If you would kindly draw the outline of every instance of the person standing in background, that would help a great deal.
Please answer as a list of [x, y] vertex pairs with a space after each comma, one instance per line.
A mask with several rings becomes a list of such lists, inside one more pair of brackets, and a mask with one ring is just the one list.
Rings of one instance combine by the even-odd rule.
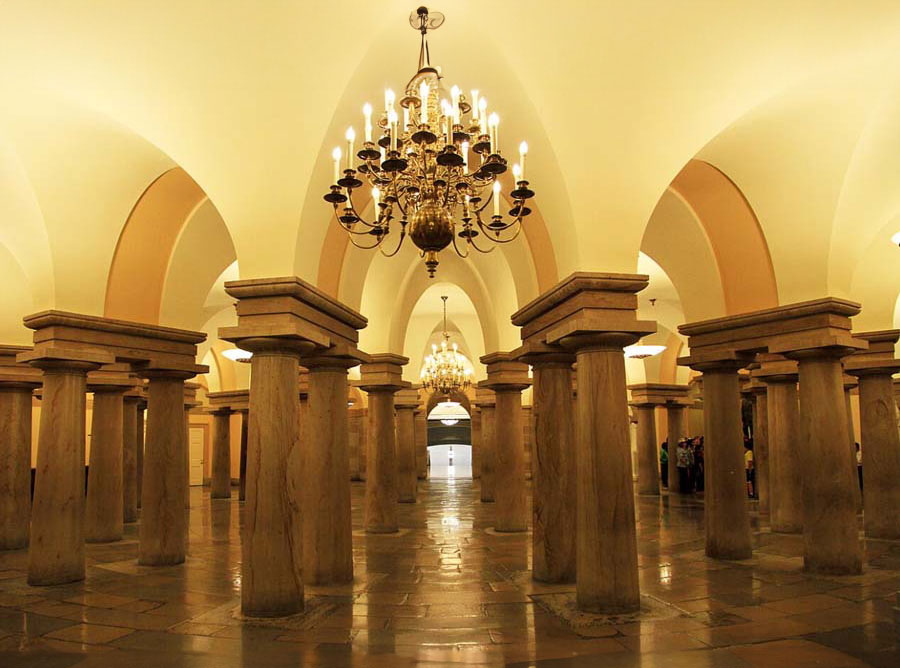
[[663, 487], [668, 488], [668, 443], [666, 439], [661, 446], [659, 461], [660, 459], [660, 468], [661, 482]]

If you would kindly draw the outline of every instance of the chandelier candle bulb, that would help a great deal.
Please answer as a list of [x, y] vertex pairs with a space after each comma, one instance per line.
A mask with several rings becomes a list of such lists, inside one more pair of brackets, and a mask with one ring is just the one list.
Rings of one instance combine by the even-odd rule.
[[499, 149], [499, 134], [498, 130], [499, 122], [499, 117], [496, 112], [492, 112], [489, 118], [490, 141], [491, 147], [490, 152], [493, 154], [497, 153]]
[[347, 140], [348, 144], [348, 151], [347, 156], [346, 169], [351, 170], [353, 169], [353, 153], [355, 137], [355, 132], [352, 126], [347, 129], [345, 136]]
[[[464, 173], [468, 173], [468, 162], [469, 142], [464, 140], [461, 144], [461, 152], [463, 160], [463, 167]], [[466, 197], [466, 201], [468, 201], [468, 194]]]
[[499, 181], [495, 181], [493, 188], [494, 199], [493, 204], [493, 212], [494, 216], [500, 216], [500, 197], [501, 185]]
[[399, 129], [398, 126], [398, 117], [396, 112], [392, 109], [388, 114], [388, 122], [390, 137], [390, 144], [392, 152], [397, 150]]
[[393, 109], [395, 98], [395, 94], [393, 90], [389, 88], [385, 90], [385, 111], [388, 115]]
[[376, 219], [379, 213], [378, 209], [379, 205], [380, 191], [378, 187], [373, 187], [372, 190], [373, 206], [375, 211]]
[[519, 144], [520, 166], [521, 171], [520, 180], [524, 181], [526, 180], [525, 173], [526, 156], [528, 151], [528, 146], [527, 142], [523, 141]]
[[482, 135], [488, 135], [487, 100], [483, 96], [479, 101], [479, 115], [480, 123], [479, 121], [480, 133]]
[[471, 92], [472, 101], [471, 105], [472, 111], [472, 117], [473, 121], [478, 121], [479, 117], [479, 91], [476, 89], [472, 89]]
[[365, 142], [372, 142], [372, 125], [371, 121], [372, 107], [369, 103], [364, 103], [363, 110], [365, 122]]
[[519, 182], [521, 179], [521, 166], [517, 163], [513, 165], [512, 169], [514, 180], [514, 182]]
[[332, 156], [334, 163], [334, 183], [336, 184], [340, 179], [340, 164], [342, 153], [340, 147], [335, 147], [332, 152]]
[[451, 100], [453, 119], [454, 124], [458, 124], [460, 117], [460, 107], [459, 102], [460, 94], [460, 90], [455, 84], [451, 89]]
[[419, 94], [421, 102], [421, 112], [420, 123], [424, 125], [428, 123], [428, 103], [429, 87], [427, 83], [423, 81], [420, 85], [419, 90]]

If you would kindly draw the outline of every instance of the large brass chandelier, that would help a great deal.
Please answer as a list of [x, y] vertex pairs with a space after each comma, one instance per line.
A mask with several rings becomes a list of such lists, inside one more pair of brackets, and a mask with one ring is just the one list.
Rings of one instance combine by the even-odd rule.
[[436, 345], [432, 344], [432, 354], [426, 357], [421, 374], [421, 380], [424, 388], [444, 395], [449, 395], [454, 392], [467, 389], [471, 383], [471, 369], [466, 363], [466, 359], [459, 351], [456, 343], [450, 344], [450, 338], [447, 329], [446, 307], [448, 296], [442, 296], [443, 304], [443, 337], [440, 350]]
[[[472, 248], [486, 254], [496, 246], [481, 248], [475, 239], [482, 233], [494, 243], [510, 243], [520, 234], [523, 219], [532, 212], [525, 204], [534, 195], [525, 176], [525, 160], [528, 148], [524, 140], [519, 147], [519, 162], [513, 166], [515, 188], [508, 194], [512, 202], [507, 223], [501, 213], [501, 184], [498, 178], [507, 171], [507, 161], [500, 153], [498, 114], [488, 112], [487, 99], [474, 89], [468, 97], [456, 85], [447, 93], [442, 85], [440, 69], [431, 65], [426, 33], [443, 25], [444, 16], [420, 6], [410, 17], [410, 24], [422, 34], [418, 71], [407, 84], [398, 102], [392, 89], [385, 90], [385, 108], [373, 125], [372, 106], [367, 103], [363, 108], [365, 124], [363, 147], [354, 153], [356, 134], [353, 126], [346, 131], [347, 151], [343, 159], [340, 147], [334, 149], [334, 182], [324, 199], [333, 204], [337, 218], [357, 248], [378, 249], [388, 258], [398, 253], [407, 235], [419, 250], [431, 278], [439, 264], [438, 253], [451, 244], [460, 257], [466, 258]], [[374, 216], [371, 222], [363, 218], [353, 200], [353, 193], [363, 187], [363, 178], [371, 188]], [[395, 247], [387, 252], [385, 242], [400, 225]], [[493, 212], [486, 221], [489, 205]]]

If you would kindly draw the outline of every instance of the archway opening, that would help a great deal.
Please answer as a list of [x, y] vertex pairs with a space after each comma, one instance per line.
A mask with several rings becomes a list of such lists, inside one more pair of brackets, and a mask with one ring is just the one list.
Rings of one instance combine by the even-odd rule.
[[448, 397], [438, 403], [429, 411], [427, 419], [427, 444], [431, 479], [472, 479], [472, 451], [470, 414], [460, 401]]

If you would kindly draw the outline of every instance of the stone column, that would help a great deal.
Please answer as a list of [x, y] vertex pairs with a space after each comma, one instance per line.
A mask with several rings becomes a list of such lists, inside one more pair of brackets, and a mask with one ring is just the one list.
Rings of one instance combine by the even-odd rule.
[[532, 480], [532, 453], [534, 438], [533, 416], [532, 415], [533, 407], [528, 405], [522, 405], [522, 412], [523, 440], [523, 467], [526, 480]]
[[186, 479], [184, 473], [185, 423], [184, 400], [184, 381], [194, 373], [165, 370], [152, 370], [141, 374], [148, 379], [147, 392], [147, 441], [144, 455], [142, 497], [142, 514], [139, 530], [138, 563], [145, 565], [166, 566], [182, 563], [185, 558], [187, 542], [187, 520], [184, 505]]
[[427, 477], [428, 463], [427, 430], [427, 416], [425, 413], [425, 408], [420, 406], [416, 411], [415, 422], [415, 437], [417, 478], [424, 481]]
[[498, 352], [481, 357], [481, 362], [487, 366], [487, 379], [483, 384], [494, 391], [495, 399], [494, 430], [493, 437], [494, 471], [495, 529], [499, 532], [509, 532], [526, 531], [528, 514], [525, 475], [524, 430], [521, 392], [530, 385], [527, 365], [517, 361], [510, 353]]
[[190, 510], [190, 469], [191, 465], [190, 450], [190, 411], [199, 405], [196, 396], [197, 389], [200, 387], [198, 383], [192, 382], [185, 382], [184, 401], [184, 415], [183, 423], [184, 427], [183, 466], [182, 474], [183, 478], [184, 507]]
[[211, 475], [211, 499], [231, 499], [231, 456], [230, 443], [231, 437], [230, 426], [231, 410], [225, 406], [211, 411], [213, 425]]
[[111, 355], [100, 352], [47, 348], [20, 354], [17, 359], [43, 370], [42, 408], [39, 429], [37, 466], [32, 509], [27, 582], [32, 585], [53, 585], [83, 580], [85, 575], [84, 544], [84, 492], [86, 381], [87, 372], [113, 360]]
[[397, 463], [398, 501], [402, 503], [412, 503], [416, 502], [417, 480], [415, 431], [415, 411], [418, 406], [418, 390], [414, 388], [397, 392], [394, 403], [397, 423]]
[[800, 413], [802, 429], [799, 447], [803, 484], [804, 528], [804, 570], [835, 574], [860, 573], [862, 564], [862, 549], [858, 537], [855, 491], [858, 487], [855, 465], [848, 457], [846, 413], [842, 376], [841, 359], [854, 349], [842, 346], [824, 346], [820, 348], [784, 352], [785, 356], [798, 360]]
[[495, 498], [495, 398], [493, 391], [483, 385], [484, 380], [478, 386], [476, 394], [477, 404], [481, 411], [481, 462], [480, 499], [482, 503], [494, 502]]
[[471, 428], [472, 454], [471, 458], [472, 464], [472, 476], [474, 480], [481, 477], [482, 438], [482, 417], [481, 410], [477, 405], [472, 405], [471, 424]]
[[897, 410], [893, 395], [892, 375], [900, 370], [900, 361], [894, 359], [894, 347], [900, 335], [898, 329], [856, 335], [869, 342], [869, 354], [857, 353], [845, 360], [845, 370], [859, 379], [861, 448], [863, 463], [864, 484], [863, 495], [865, 536], [872, 538], [895, 540], [900, 539], [900, 460], [900, 438], [897, 427]]
[[123, 518], [125, 523], [135, 523], [138, 518], [138, 432], [138, 405], [143, 400], [139, 389], [133, 389], [124, 395], [123, 416]]
[[[856, 471], [857, 462], [856, 453], [856, 439], [852, 417], [851, 390], [857, 387], [858, 383], [855, 378], [847, 375], [843, 376], [844, 395], [848, 440], [848, 452], [852, 470]], [[858, 513], [863, 511], [863, 506], [862, 491], [857, 483], [854, 489], [854, 496], [856, 505], [856, 509]]]
[[533, 369], [532, 415], [534, 420], [534, 456], [532, 460], [533, 501], [532, 572], [535, 580], [553, 583], [574, 582], [576, 570], [576, 471], [574, 414], [572, 400], [572, 364], [575, 358], [570, 354], [555, 352], [522, 356], [523, 360], [529, 362]]
[[145, 421], [146, 399], [142, 391], [142, 397], [137, 406], [136, 414], [136, 503], [139, 510], [142, 506], [143, 482], [145, 443], [144, 432], [145, 434]]
[[362, 410], [361, 423], [359, 459], [359, 472], [360, 480], [365, 482], [368, 474], [367, 470], [369, 457], [371, 432], [370, 425], [370, 411], [368, 405]]
[[249, 426], [249, 408], [238, 411], [241, 416], [240, 451], [239, 458], [239, 501], [245, 501], [246, 497], [247, 461], [247, 453]]
[[301, 451], [302, 508], [304, 512], [303, 527], [303, 578], [306, 583], [319, 585], [324, 584], [353, 582], [350, 472], [349, 467], [349, 424], [347, 371], [359, 361], [348, 357], [320, 357], [302, 360], [308, 371], [308, 404], [306, 412], [307, 423], [304, 431], [306, 438]]
[[767, 430], [769, 449], [769, 484], [770, 496], [769, 507], [771, 531], [785, 533], [801, 533], [803, 528], [802, 475], [799, 457], [800, 425], [796, 367], [795, 362], [784, 362], [777, 369], [763, 363], [759, 378], [766, 384], [766, 401], [768, 424]]
[[751, 389], [753, 399], [754, 451], [753, 455], [756, 475], [756, 482], [759, 512], [763, 514], [770, 514], [770, 466], [767, 392], [766, 385], [759, 383], [754, 380]]
[[124, 393], [129, 389], [127, 376], [98, 371], [88, 375], [88, 389], [93, 390], [92, 432], [87, 494], [85, 510], [85, 540], [90, 543], [104, 543], [122, 540], [124, 526], [123, 503], [123, 459]]
[[242, 612], [247, 616], [272, 617], [294, 614], [304, 608], [303, 585], [300, 579], [302, 546], [295, 544], [302, 532], [294, 525], [299, 516], [293, 507], [301, 502], [289, 494], [292, 472], [288, 467], [299, 438], [298, 393], [299, 355], [311, 349], [304, 341], [291, 338], [260, 337], [235, 340], [239, 347], [252, 352], [247, 459], [246, 504], [244, 531], [242, 537]]
[[746, 481], [741, 414], [741, 402], [738, 370], [749, 362], [745, 359], [724, 359], [690, 365], [703, 373], [704, 411], [704, 436], [706, 553], [709, 557], [732, 560], [751, 558], [752, 548]]
[[365, 509], [365, 528], [368, 533], [392, 533], [398, 531], [397, 516], [398, 489], [397, 484], [397, 463], [396, 424], [394, 410], [394, 392], [409, 386], [402, 379], [402, 366], [408, 363], [408, 358], [392, 354], [377, 354], [371, 356], [371, 362], [361, 365], [361, 387], [369, 395], [369, 448], [367, 466]]
[[34, 390], [42, 383], [40, 371], [24, 365], [16, 365], [15, 356], [31, 349], [21, 346], [0, 346], [0, 550], [14, 550], [28, 546], [31, 510], [32, 399]]
[[362, 416], [360, 409], [355, 407], [348, 411], [349, 415], [348, 419], [349, 423], [349, 455], [350, 477], [352, 481], [361, 480], [359, 474], [360, 456], [360, 452], [362, 445], [362, 428], [361, 424]]
[[633, 405], [637, 418], [637, 451], [638, 473], [638, 494], [656, 496], [660, 494], [659, 458], [655, 420], [656, 404], [644, 404], [634, 403]]
[[677, 444], [685, 435], [686, 427], [683, 423], [684, 414], [682, 404], [673, 401], [666, 402], [667, 421], [668, 465], [668, 493], [683, 493], [680, 484], [677, 466]]

